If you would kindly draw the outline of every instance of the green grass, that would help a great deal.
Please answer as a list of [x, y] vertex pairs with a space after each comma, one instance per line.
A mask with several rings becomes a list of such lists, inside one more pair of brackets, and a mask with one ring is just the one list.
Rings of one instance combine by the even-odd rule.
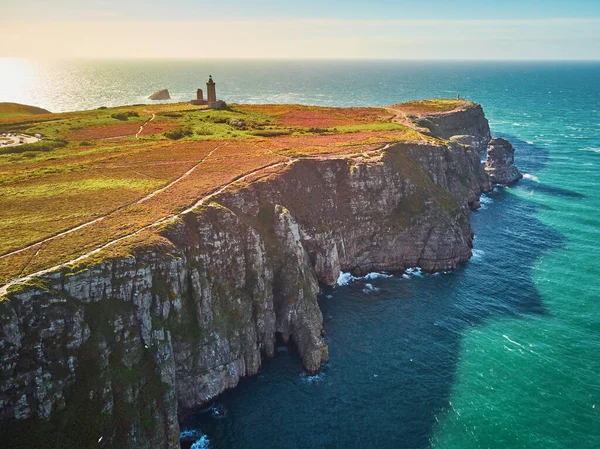
[[30, 115], [41, 114], [48, 114], [51, 112], [44, 109], [38, 107], [20, 104], [16, 103], [4, 102], [0, 102], [0, 117], [26, 116]]
[[[413, 128], [390, 122], [390, 115], [378, 108], [316, 108], [294, 105], [233, 105], [230, 110], [219, 111], [181, 104], [128, 106], [66, 113], [39, 115], [37, 119], [18, 117], [0, 119], [0, 126], [16, 128], [28, 134], [41, 133], [46, 137], [42, 142], [18, 147], [16, 151], [0, 155], [0, 255], [26, 247], [101, 216], [105, 218], [86, 227], [48, 241], [43, 244], [0, 260], [0, 285], [14, 278], [70, 260], [115, 238], [130, 234], [151, 223], [189, 207], [203, 196], [244, 174], [284, 160], [283, 156], [301, 157], [352, 156], [380, 148], [391, 142], [429, 140]], [[149, 230], [96, 256], [94, 261], [120, 256], [145, 242], [160, 244]], [[193, 173], [172, 186], [141, 202], [146, 195], [168, 185], [200, 162], [207, 154], [211, 154]], [[148, 123], [137, 140], [134, 135], [153, 112], [156, 118]], [[118, 129], [115, 141], [102, 131]], [[127, 121], [112, 118], [125, 113]]]
[[463, 100], [449, 99], [430, 99], [428, 100], [416, 100], [392, 106], [393, 108], [400, 109], [405, 109], [410, 112], [419, 113], [426, 113], [447, 112], [455, 109], [458, 107], [468, 107], [474, 105], [473, 103]]

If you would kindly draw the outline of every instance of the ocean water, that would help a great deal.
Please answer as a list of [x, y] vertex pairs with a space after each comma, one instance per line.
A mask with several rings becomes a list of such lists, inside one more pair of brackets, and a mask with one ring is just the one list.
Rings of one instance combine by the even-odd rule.
[[418, 62], [252, 62], [236, 61], [189, 62], [106, 62], [52, 63], [0, 60], [0, 101], [19, 101], [58, 111], [141, 102], [156, 89], [169, 88], [175, 100], [189, 99], [211, 72], [216, 81], [219, 97], [231, 102], [290, 102], [329, 105], [383, 105], [418, 98], [462, 96], [483, 104], [494, 135], [508, 138], [516, 148], [516, 162], [526, 177], [511, 188], [499, 188], [482, 198], [482, 208], [471, 215], [476, 236], [474, 258], [454, 272], [430, 276], [414, 272], [407, 276], [360, 279], [324, 292], [320, 299], [331, 359], [320, 375], [308, 377], [292, 350], [280, 347], [275, 359], [266, 362], [259, 375], [241, 382], [239, 387], [219, 397], [213, 405], [188, 416], [182, 426], [199, 437], [194, 448], [367, 448], [506, 449], [600, 448], [600, 63]]

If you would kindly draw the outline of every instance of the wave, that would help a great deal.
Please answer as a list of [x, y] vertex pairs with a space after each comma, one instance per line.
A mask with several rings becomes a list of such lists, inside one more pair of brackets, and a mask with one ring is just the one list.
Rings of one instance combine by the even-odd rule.
[[198, 439], [205, 435], [199, 430], [195, 429], [189, 429], [185, 430], [180, 431], [180, 439]]
[[482, 259], [485, 253], [483, 250], [475, 249], [473, 249], [472, 252], [472, 261], [478, 261]]
[[[348, 273], [341, 272], [337, 282], [337, 286], [345, 286], [350, 284], [350, 283], [382, 278], [391, 278], [395, 276], [385, 273], [380, 273], [374, 272], [362, 277], [356, 277]], [[431, 273], [423, 273], [421, 267], [410, 267], [405, 269], [403, 273], [400, 277], [403, 279], [409, 280], [416, 277], [433, 276], [438, 276], [441, 274], [447, 274], [452, 272], [446, 271]], [[371, 293], [381, 290], [370, 283], [365, 283], [363, 290], [364, 293]], [[331, 298], [332, 296], [328, 294], [327, 298]]]
[[210, 441], [207, 435], [203, 434], [200, 430], [194, 429], [187, 429], [189, 430], [184, 430], [180, 432], [180, 438], [183, 442], [183, 440], [194, 440], [190, 448], [191, 449], [208, 449]]
[[410, 276], [419, 277], [423, 277], [423, 275], [422, 271], [420, 267], [412, 267], [406, 269], [405, 272], [407, 274]]
[[209, 446], [210, 441], [206, 435], [203, 435], [202, 437], [194, 442], [190, 448], [191, 449], [207, 449], [211, 446]]
[[325, 373], [321, 372], [315, 375], [311, 375], [305, 372], [302, 372], [300, 376], [302, 381], [310, 384], [314, 384], [323, 382], [325, 377]]
[[480, 203], [483, 204], [489, 204], [493, 202], [493, 199], [487, 195], [486, 194], [482, 194], [480, 197]]
[[523, 178], [526, 179], [534, 181], [539, 183], [540, 182], [538, 177], [535, 176], [527, 173], [525, 173], [524, 175], [523, 173]]
[[394, 276], [386, 273], [373, 272], [361, 277], [356, 277], [349, 273], [340, 272], [337, 282], [337, 286], [344, 286], [349, 284], [353, 282], [360, 281], [370, 280], [382, 278], [390, 278]]
[[375, 287], [371, 284], [370, 283], [366, 283], [365, 286], [365, 288], [363, 288], [362, 292], [368, 294], [374, 292], [376, 292], [380, 290], [379, 288]]
[[588, 151], [596, 153], [600, 153], [600, 148], [594, 147], [585, 147], [578, 150], [581, 151]]

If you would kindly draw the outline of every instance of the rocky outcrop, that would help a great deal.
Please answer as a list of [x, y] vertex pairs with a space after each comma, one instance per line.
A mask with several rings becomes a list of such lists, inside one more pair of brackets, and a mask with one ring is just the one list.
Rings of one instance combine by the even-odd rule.
[[492, 183], [506, 185], [514, 183], [523, 177], [522, 175], [514, 164], [514, 149], [510, 142], [502, 138], [491, 139], [488, 145], [487, 150], [485, 166], [485, 171], [489, 176]]
[[473, 239], [468, 209], [477, 207], [480, 194], [492, 188], [475, 147], [459, 139], [448, 144], [416, 142], [391, 145], [383, 151], [350, 158], [297, 161], [218, 194], [210, 204], [198, 208], [165, 227], [149, 245], [136, 247], [130, 256], [114, 258], [77, 271], [62, 270], [14, 288], [0, 303], [0, 422], [0, 439], [8, 444], [26, 440], [31, 447], [96, 447], [151, 448], [179, 448], [178, 412], [201, 405], [228, 388], [234, 387], [242, 377], [258, 373], [263, 357], [273, 357], [276, 338], [295, 346], [307, 370], [314, 374], [328, 357], [317, 299], [319, 283], [333, 286], [341, 270], [359, 275], [376, 270], [397, 270], [418, 265], [425, 271], [450, 270], [470, 257]]
[[147, 98], [150, 100], [158, 101], [163, 100], [170, 100], [171, 98], [168, 89], [164, 89], [156, 92]]
[[484, 154], [491, 136], [488, 122], [480, 105], [476, 104], [470, 104], [460, 109], [448, 112], [430, 113], [416, 120], [416, 124], [422, 127], [429, 129], [432, 135], [444, 139], [449, 139], [454, 136], [461, 135], [467, 135], [472, 137], [472, 147], [481, 154]]

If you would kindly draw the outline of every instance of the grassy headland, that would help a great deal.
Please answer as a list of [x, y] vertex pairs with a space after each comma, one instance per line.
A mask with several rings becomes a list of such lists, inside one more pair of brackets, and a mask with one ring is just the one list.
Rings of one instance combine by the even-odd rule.
[[[391, 142], [432, 139], [400, 120], [393, 110], [382, 108], [330, 108], [294, 105], [231, 105], [229, 110], [217, 111], [187, 104], [142, 105], [55, 114], [37, 108], [0, 103], [0, 131], [44, 135], [42, 142], [14, 147], [0, 154], [0, 284], [74, 259], [121, 237], [130, 235], [188, 208], [201, 198], [247, 174], [297, 158], [350, 156], [381, 148]], [[394, 109], [410, 113], [442, 112], [468, 106], [467, 102], [451, 100], [434, 100], [396, 105]]]

